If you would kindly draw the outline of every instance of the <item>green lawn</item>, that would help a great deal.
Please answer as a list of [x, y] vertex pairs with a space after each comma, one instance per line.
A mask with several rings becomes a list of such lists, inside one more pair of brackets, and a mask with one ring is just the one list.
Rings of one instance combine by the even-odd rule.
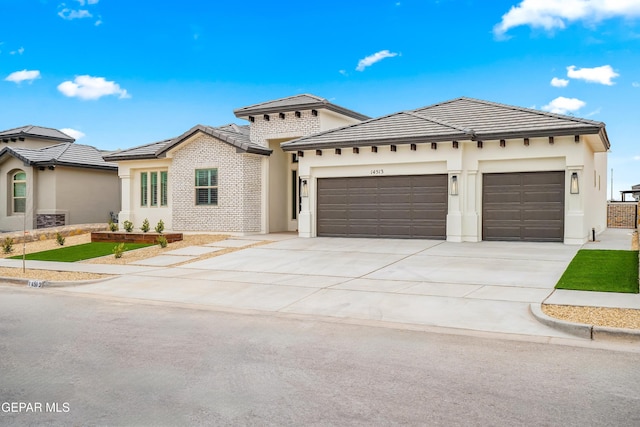
[[[84, 244], [66, 247], [62, 247], [58, 249], [50, 250], [25, 255], [27, 260], [55, 261], [64, 262], [74, 262], [103, 256], [113, 254], [113, 248], [118, 244], [107, 242], [94, 242]], [[153, 245], [149, 244], [135, 244], [131, 243], [125, 245], [125, 251], [128, 251]], [[11, 259], [22, 259], [22, 255], [12, 256]]]
[[580, 290], [606, 292], [639, 293], [638, 276], [638, 251], [608, 250], [579, 250], [574, 258], [557, 284], [555, 288], [560, 289]]

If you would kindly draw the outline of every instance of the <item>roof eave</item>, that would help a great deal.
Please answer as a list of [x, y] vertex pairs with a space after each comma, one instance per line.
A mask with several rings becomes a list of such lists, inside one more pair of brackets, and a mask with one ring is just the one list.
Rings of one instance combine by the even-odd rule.
[[244, 118], [254, 115], [267, 114], [271, 114], [283, 112], [289, 112], [301, 110], [321, 109], [325, 109], [362, 121], [370, 119], [371, 118], [367, 116], [334, 104], [322, 102], [319, 102], [312, 103], [307, 103], [296, 106], [295, 105], [287, 106], [263, 107], [257, 107], [253, 109], [240, 109], [234, 110], [235, 117]]
[[460, 141], [467, 140], [470, 138], [468, 134], [462, 133], [454, 134], [435, 136], [426, 136], [395, 138], [371, 139], [340, 141], [332, 141], [320, 143], [304, 143], [286, 142], [281, 144], [282, 151], [292, 151], [318, 149], [347, 148], [354, 147], [386, 145], [405, 145], [415, 143], [421, 143], [444, 142], [457, 140]]

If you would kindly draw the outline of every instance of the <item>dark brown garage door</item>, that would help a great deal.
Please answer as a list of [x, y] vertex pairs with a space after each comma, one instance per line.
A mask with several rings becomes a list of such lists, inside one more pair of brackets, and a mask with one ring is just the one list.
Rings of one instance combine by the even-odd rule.
[[318, 178], [317, 207], [317, 236], [411, 238], [438, 239], [446, 239], [446, 222], [448, 195], [447, 190], [447, 175], [420, 175], [416, 176], [386, 176], [339, 178]]
[[555, 172], [483, 174], [483, 240], [518, 241], [555, 241], [562, 242], [564, 237], [564, 208], [565, 172]]

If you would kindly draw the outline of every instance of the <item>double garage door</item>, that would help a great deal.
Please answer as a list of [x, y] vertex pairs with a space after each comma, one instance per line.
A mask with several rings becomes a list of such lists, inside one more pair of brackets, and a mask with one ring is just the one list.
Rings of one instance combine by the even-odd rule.
[[[318, 179], [317, 206], [317, 236], [445, 239], [448, 196], [448, 175], [415, 175], [411, 176], [383, 176]], [[563, 171], [555, 172], [539, 172], [483, 174], [482, 240], [515, 241], [564, 241], [564, 207], [565, 175]]]
[[317, 232], [318, 236], [445, 239], [448, 196], [447, 187], [447, 175], [416, 175], [412, 176], [385, 176], [334, 178], [318, 178], [317, 209]]

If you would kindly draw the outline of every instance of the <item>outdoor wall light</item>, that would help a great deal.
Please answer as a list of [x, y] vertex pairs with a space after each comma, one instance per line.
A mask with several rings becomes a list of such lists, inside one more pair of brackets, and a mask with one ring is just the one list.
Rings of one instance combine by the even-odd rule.
[[457, 196], [458, 194], [458, 179], [457, 175], [452, 175], [451, 178], [450, 194], [453, 195]]
[[308, 197], [308, 183], [306, 179], [304, 180], [302, 180], [302, 197]]
[[579, 194], [579, 187], [578, 176], [577, 172], [572, 172], [571, 176], [570, 189], [570, 194]]

